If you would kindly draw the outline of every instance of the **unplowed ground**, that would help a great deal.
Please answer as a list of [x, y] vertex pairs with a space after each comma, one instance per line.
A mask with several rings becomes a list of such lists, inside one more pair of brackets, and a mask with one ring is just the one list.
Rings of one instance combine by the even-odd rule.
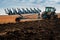
[[25, 22], [15, 23], [1, 24], [0, 25], [0, 40], [60, 40], [60, 19], [57, 19], [53, 20], [38, 20], [30, 22]]

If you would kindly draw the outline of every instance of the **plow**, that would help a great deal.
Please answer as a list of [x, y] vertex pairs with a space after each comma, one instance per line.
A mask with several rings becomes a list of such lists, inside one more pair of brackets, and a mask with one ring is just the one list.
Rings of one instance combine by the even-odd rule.
[[[17, 7], [17, 12], [16, 9], [12, 9], [14, 8], [10, 9], [6, 8], [8, 9], [4, 9], [7, 15], [8, 13], [9, 16], [14, 15], [12, 16], [16, 15], [20, 15], [13, 20], [16, 22], [20, 22], [25, 21], [23, 22], [28, 21], [34, 21], [32, 20], [36, 21], [34, 20], [40, 20], [40, 14], [41, 10], [39, 8], [35, 9], [34, 7], [34, 9], [30, 8], [31, 9], [26, 8], [26, 11], [23, 7], [22, 10], [18, 8]], [[12, 10], [13, 10], [13, 11], [12, 12]], [[24, 15], [25, 15], [25, 16], [24, 17]]]

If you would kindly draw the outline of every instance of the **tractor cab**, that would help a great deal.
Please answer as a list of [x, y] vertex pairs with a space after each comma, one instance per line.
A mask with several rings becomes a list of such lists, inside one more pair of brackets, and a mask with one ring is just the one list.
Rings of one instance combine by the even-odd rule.
[[55, 12], [57, 10], [53, 7], [45, 7], [45, 10], [42, 14], [42, 18], [45, 19], [53, 19], [57, 17], [55, 16], [57, 16]]
[[45, 12], [55, 12], [57, 10], [53, 7], [46, 7], [45, 10]]

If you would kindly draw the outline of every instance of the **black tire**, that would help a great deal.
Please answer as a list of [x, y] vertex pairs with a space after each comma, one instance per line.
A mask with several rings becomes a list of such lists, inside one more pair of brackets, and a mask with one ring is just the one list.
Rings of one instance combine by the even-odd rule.
[[15, 20], [16, 22], [20, 22], [20, 18], [16, 18]]
[[58, 18], [58, 14], [57, 16], [56, 14], [54, 18]]

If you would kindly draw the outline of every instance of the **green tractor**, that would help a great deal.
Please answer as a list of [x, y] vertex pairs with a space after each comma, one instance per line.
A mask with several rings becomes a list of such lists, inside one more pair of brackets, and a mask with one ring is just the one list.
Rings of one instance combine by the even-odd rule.
[[42, 18], [45, 19], [55, 19], [57, 16], [55, 12], [57, 10], [53, 7], [46, 7], [44, 12], [42, 14]]

